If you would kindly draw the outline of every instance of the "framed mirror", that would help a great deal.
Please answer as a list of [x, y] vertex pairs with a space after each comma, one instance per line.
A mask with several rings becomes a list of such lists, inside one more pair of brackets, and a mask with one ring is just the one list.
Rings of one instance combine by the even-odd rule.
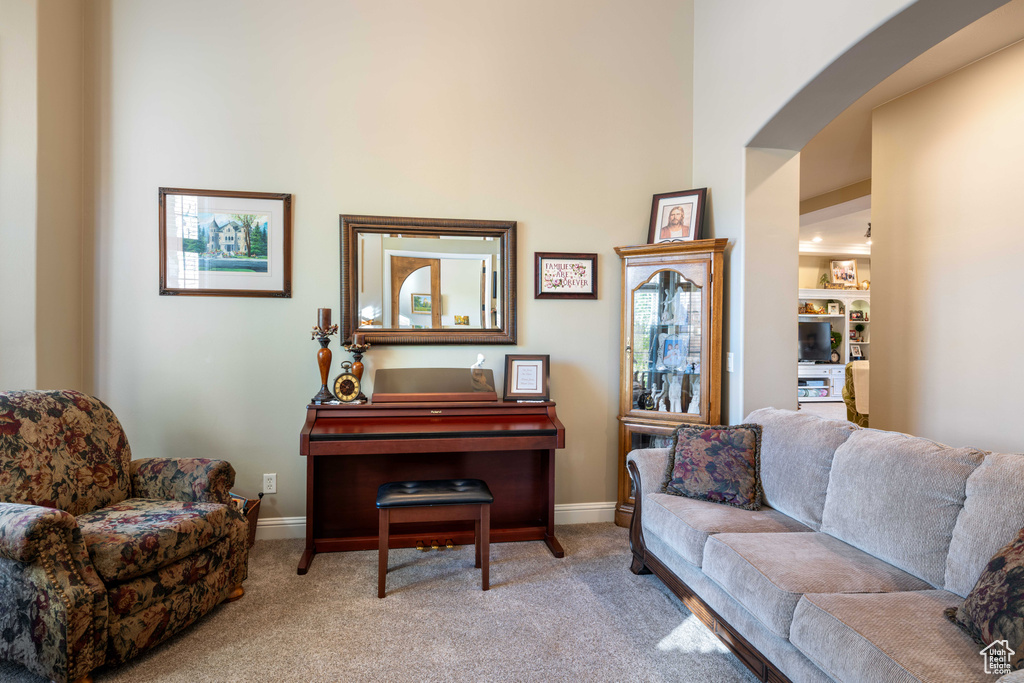
[[341, 332], [345, 341], [358, 334], [370, 344], [516, 344], [516, 221], [497, 221], [341, 215]]

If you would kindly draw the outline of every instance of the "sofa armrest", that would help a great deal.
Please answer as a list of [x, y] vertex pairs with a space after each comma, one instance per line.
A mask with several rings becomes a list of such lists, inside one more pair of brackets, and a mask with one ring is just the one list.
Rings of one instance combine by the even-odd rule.
[[671, 448], [650, 448], [648, 449], [637, 449], [627, 453], [627, 462], [634, 462], [640, 475], [639, 490], [636, 491], [636, 496], [640, 498], [649, 493], [661, 493], [664, 485], [668, 482], [669, 467], [671, 460]]
[[62, 535], [68, 531], [77, 528], [77, 522], [74, 516], [62, 510], [32, 505], [0, 503], [0, 556], [14, 561], [26, 563], [34, 561], [45, 548], [45, 544], [53, 534]]
[[107, 591], [93, 566], [75, 517], [64, 511], [39, 506], [0, 502], [0, 658], [17, 662], [46, 679], [58, 681], [77, 680], [105, 663], [108, 622]]
[[227, 461], [198, 458], [171, 459], [167, 458], [151, 458], [131, 461], [130, 466], [132, 495], [136, 497], [189, 502], [209, 502], [229, 504], [230, 500], [229, 492], [234, 484], [235, 471]]

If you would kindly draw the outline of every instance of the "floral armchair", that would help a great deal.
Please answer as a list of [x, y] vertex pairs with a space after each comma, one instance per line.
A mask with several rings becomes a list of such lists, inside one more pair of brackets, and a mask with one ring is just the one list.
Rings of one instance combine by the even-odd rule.
[[118, 664], [172, 636], [226, 599], [240, 598], [247, 571], [247, 522], [228, 502], [235, 474], [228, 462], [198, 458], [132, 460], [126, 436], [113, 412], [99, 400], [74, 391], [0, 392], [0, 659], [19, 662], [31, 671], [59, 682], [89, 679], [90, 671], [104, 664]]

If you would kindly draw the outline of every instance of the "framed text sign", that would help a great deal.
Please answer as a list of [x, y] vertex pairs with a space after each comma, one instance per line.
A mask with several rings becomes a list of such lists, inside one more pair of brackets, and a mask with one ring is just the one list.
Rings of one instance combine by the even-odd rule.
[[597, 299], [597, 267], [598, 255], [594, 253], [565, 253], [535, 252], [535, 299]]

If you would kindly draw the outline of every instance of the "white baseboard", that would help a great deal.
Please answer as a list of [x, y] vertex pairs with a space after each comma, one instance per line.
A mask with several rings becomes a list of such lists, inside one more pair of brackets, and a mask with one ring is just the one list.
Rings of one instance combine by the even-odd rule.
[[[614, 522], [615, 501], [588, 503], [555, 505], [555, 525], [603, 522]], [[305, 538], [305, 517], [276, 517], [258, 519], [256, 535], [256, 540], [275, 540], [301, 538]]]

